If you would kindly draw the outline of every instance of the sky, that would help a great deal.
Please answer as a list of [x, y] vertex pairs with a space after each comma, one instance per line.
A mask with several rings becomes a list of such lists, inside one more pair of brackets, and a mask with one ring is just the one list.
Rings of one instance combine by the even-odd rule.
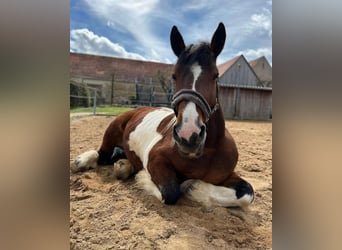
[[166, 63], [175, 63], [177, 59], [170, 46], [170, 33], [172, 26], [176, 25], [183, 36], [186, 45], [203, 41], [210, 41], [220, 21], [225, 24], [227, 36], [225, 46], [217, 60], [218, 65], [242, 53], [248, 61], [264, 55], [272, 66], [272, 0], [266, 0], [151, 0], [70, 0], [70, 51], [80, 53], [152, 61]]

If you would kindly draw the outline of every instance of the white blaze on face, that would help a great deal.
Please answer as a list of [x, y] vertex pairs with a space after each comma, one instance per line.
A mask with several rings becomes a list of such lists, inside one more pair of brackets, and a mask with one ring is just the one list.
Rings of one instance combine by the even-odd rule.
[[199, 134], [200, 132], [200, 128], [196, 125], [197, 123], [198, 117], [199, 115], [196, 109], [196, 105], [192, 102], [189, 102], [186, 106], [183, 112], [182, 117], [182, 125], [181, 129], [178, 133], [178, 136], [185, 139], [189, 141], [192, 134], [194, 133]]
[[192, 90], [196, 91], [196, 82], [202, 71], [202, 69], [200, 65], [196, 62], [196, 63], [192, 65], [191, 70], [193, 74], [193, 77]]

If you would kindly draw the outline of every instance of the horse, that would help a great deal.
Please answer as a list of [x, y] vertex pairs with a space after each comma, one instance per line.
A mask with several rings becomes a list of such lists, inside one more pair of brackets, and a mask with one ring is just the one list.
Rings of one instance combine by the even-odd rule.
[[250, 183], [240, 177], [234, 170], [238, 160], [238, 151], [235, 141], [225, 126], [225, 122], [219, 100], [218, 71], [216, 63], [216, 59], [223, 49], [226, 38], [226, 31], [223, 22], [219, 24], [212, 37], [211, 42], [203, 42], [186, 46], [182, 36], [177, 27], [173, 26], [170, 35], [171, 48], [178, 59], [174, 67], [173, 77], [175, 85], [175, 91], [170, 108], [160, 107], [140, 107], [117, 116], [110, 124], [106, 130], [99, 150], [90, 150], [80, 155], [75, 159], [72, 172], [82, 171], [94, 168], [98, 165], [114, 164], [114, 168], [119, 178], [126, 179], [135, 174], [136, 183], [142, 188], [165, 204], [170, 205], [175, 204], [182, 195], [205, 206], [244, 207], [250, 204], [254, 199], [254, 190]]

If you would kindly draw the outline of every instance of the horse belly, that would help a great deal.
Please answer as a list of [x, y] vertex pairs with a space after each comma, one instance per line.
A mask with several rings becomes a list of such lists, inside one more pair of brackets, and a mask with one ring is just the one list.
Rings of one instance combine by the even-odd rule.
[[167, 117], [173, 114], [173, 110], [166, 108], [158, 108], [160, 109], [155, 109], [150, 112], [146, 114], [139, 124], [137, 124], [129, 134], [127, 143], [129, 151], [134, 153], [138, 157], [142, 164], [145, 169], [147, 168], [150, 153], [154, 146], [162, 139], [164, 135], [158, 132], [158, 128], [161, 122]]

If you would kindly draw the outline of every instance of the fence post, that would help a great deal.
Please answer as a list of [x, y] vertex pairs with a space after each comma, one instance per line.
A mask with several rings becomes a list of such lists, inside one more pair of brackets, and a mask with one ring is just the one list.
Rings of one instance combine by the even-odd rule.
[[150, 105], [148, 106], [152, 106], [152, 105], [153, 99], [152, 101], [153, 95], [153, 89], [152, 78], [150, 78]]
[[96, 115], [96, 94], [97, 92], [95, 87], [94, 91], [94, 95], [93, 100], [94, 98], [93, 103], [93, 114]]
[[168, 97], [169, 105], [171, 105], [172, 99], [175, 91], [174, 90], [174, 83], [175, 82], [171, 81], [170, 86], [171, 86], [170, 91], [170, 93]]
[[138, 82], [136, 77], [134, 81], [135, 85], [135, 105], [139, 103], [139, 99], [138, 86]]
[[115, 74], [114, 73], [110, 76], [112, 76], [111, 83], [111, 106], [113, 106], [114, 94], [114, 82]]

